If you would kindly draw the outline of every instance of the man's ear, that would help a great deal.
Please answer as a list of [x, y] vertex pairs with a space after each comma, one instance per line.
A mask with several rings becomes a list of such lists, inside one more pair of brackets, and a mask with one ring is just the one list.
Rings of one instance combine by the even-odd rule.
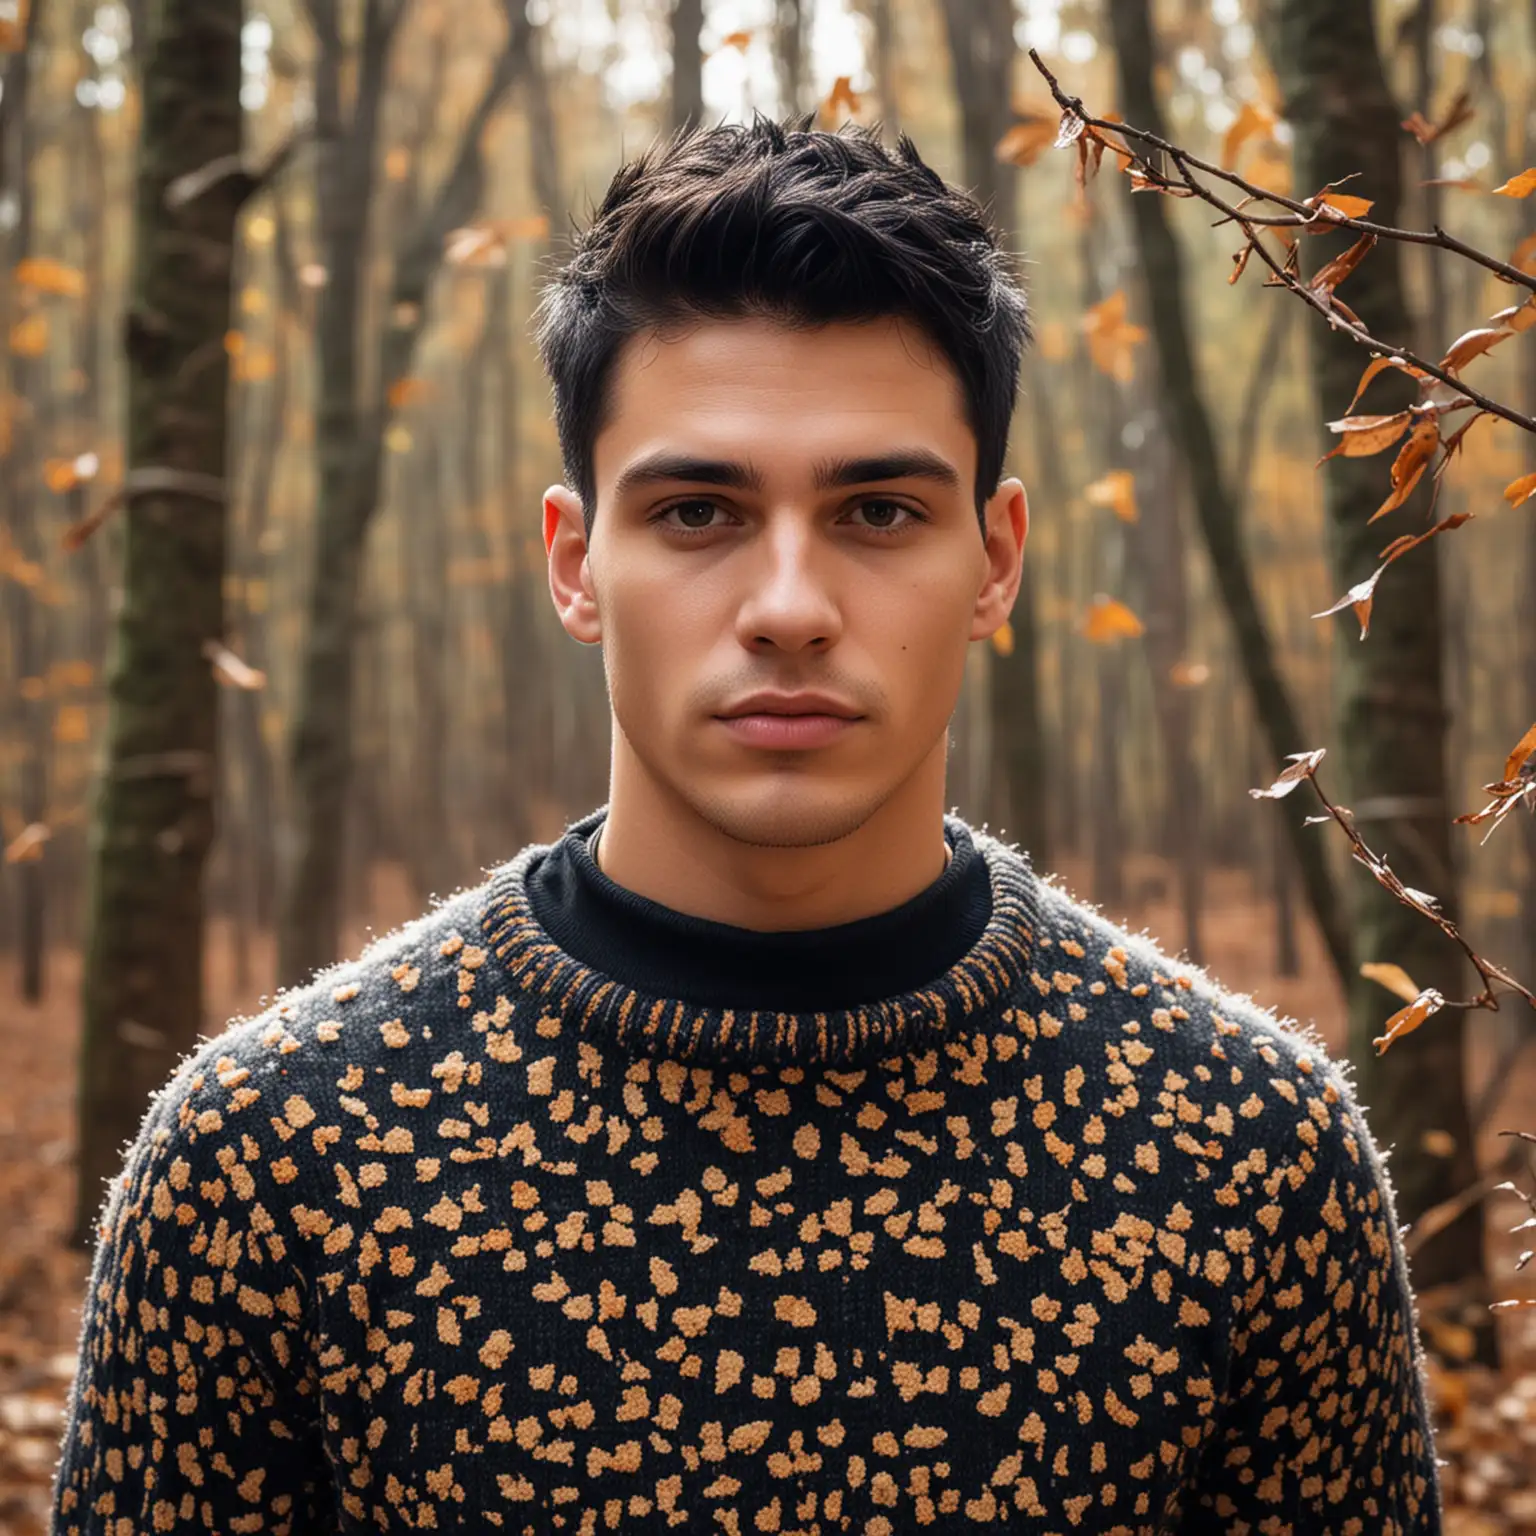
[[977, 598], [970, 638], [976, 640], [985, 639], [998, 630], [1009, 617], [1017, 597], [1022, 577], [1022, 561], [1029, 523], [1028, 503], [1024, 487], [1017, 478], [1009, 478], [1002, 481], [986, 505], [985, 558], [985, 577]]
[[560, 620], [567, 633], [585, 645], [601, 642], [601, 623], [591, 577], [588, 546], [581, 500], [568, 487], [557, 485], [547, 489], [543, 501], [544, 542], [546, 546], [550, 592]]

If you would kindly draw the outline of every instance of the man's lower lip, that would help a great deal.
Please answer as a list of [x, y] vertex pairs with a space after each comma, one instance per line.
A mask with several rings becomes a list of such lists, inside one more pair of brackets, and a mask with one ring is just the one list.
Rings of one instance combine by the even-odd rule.
[[829, 744], [857, 722], [853, 719], [823, 714], [789, 715], [767, 714], [752, 714], [735, 717], [721, 718], [719, 722], [744, 744], [761, 748], [784, 749], [807, 749]]

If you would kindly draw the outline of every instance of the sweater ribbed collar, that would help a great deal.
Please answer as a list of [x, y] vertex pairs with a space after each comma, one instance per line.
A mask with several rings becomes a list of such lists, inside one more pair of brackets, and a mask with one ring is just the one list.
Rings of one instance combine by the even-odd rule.
[[952, 859], [935, 882], [895, 909], [858, 921], [818, 930], [763, 933], [678, 913], [622, 887], [601, 872], [589, 845], [606, 814], [606, 806], [573, 824], [556, 844], [531, 846], [493, 875], [482, 923], [487, 942], [516, 989], [583, 1028], [636, 1052], [699, 1062], [848, 1064], [933, 1042], [962, 1019], [993, 1006], [1014, 986], [1026, 968], [1036, 921], [1035, 883], [1025, 858], [951, 816], [944, 819]]

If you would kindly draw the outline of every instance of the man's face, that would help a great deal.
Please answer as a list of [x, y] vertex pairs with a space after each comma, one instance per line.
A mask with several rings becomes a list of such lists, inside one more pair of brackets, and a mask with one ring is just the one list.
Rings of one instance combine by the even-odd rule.
[[852, 833], [926, 766], [940, 773], [969, 643], [995, 631], [1012, 606], [1026, 519], [1021, 486], [1008, 480], [988, 504], [989, 538], [982, 538], [973, 495], [977, 449], [953, 368], [913, 327], [891, 320], [796, 331], [767, 321], [734, 319], [632, 340], [616, 366], [609, 417], [594, 446], [598, 508], [584, 549], [579, 500], [555, 487], [544, 503], [553, 592], [567, 630], [584, 642], [601, 642], [618, 741], [654, 786], [730, 837], [749, 845], [788, 847], [828, 843]]

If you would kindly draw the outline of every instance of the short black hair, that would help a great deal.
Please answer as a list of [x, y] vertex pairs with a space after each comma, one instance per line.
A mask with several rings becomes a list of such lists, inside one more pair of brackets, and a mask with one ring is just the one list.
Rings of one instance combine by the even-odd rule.
[[699, 319], [765, 317], [796, 327], [897, 316], [915, 322], [955, 368], [978, 449], [976, 499], [979, 518], [1001, 479], [1021, 355], [1031, 333], [1026, 298], [1003, 239], [974, 197], [943, 182], [904, 133], [893, 151], [881, 142], [878, 129], [847, 125], [835, 132], [812, 129], [811, 114], [781, 122], [757, 114], [751, 123], [681, 128], [619, 168], [594, 216], [545, 287], [534, 322], [540, 353], [553, 385], [556, 422], [567, 482], [579, 493], [589, 533], [596, 508], [594, 445], [610, 407], [612, 367], [625, 341], [653, 328]]

